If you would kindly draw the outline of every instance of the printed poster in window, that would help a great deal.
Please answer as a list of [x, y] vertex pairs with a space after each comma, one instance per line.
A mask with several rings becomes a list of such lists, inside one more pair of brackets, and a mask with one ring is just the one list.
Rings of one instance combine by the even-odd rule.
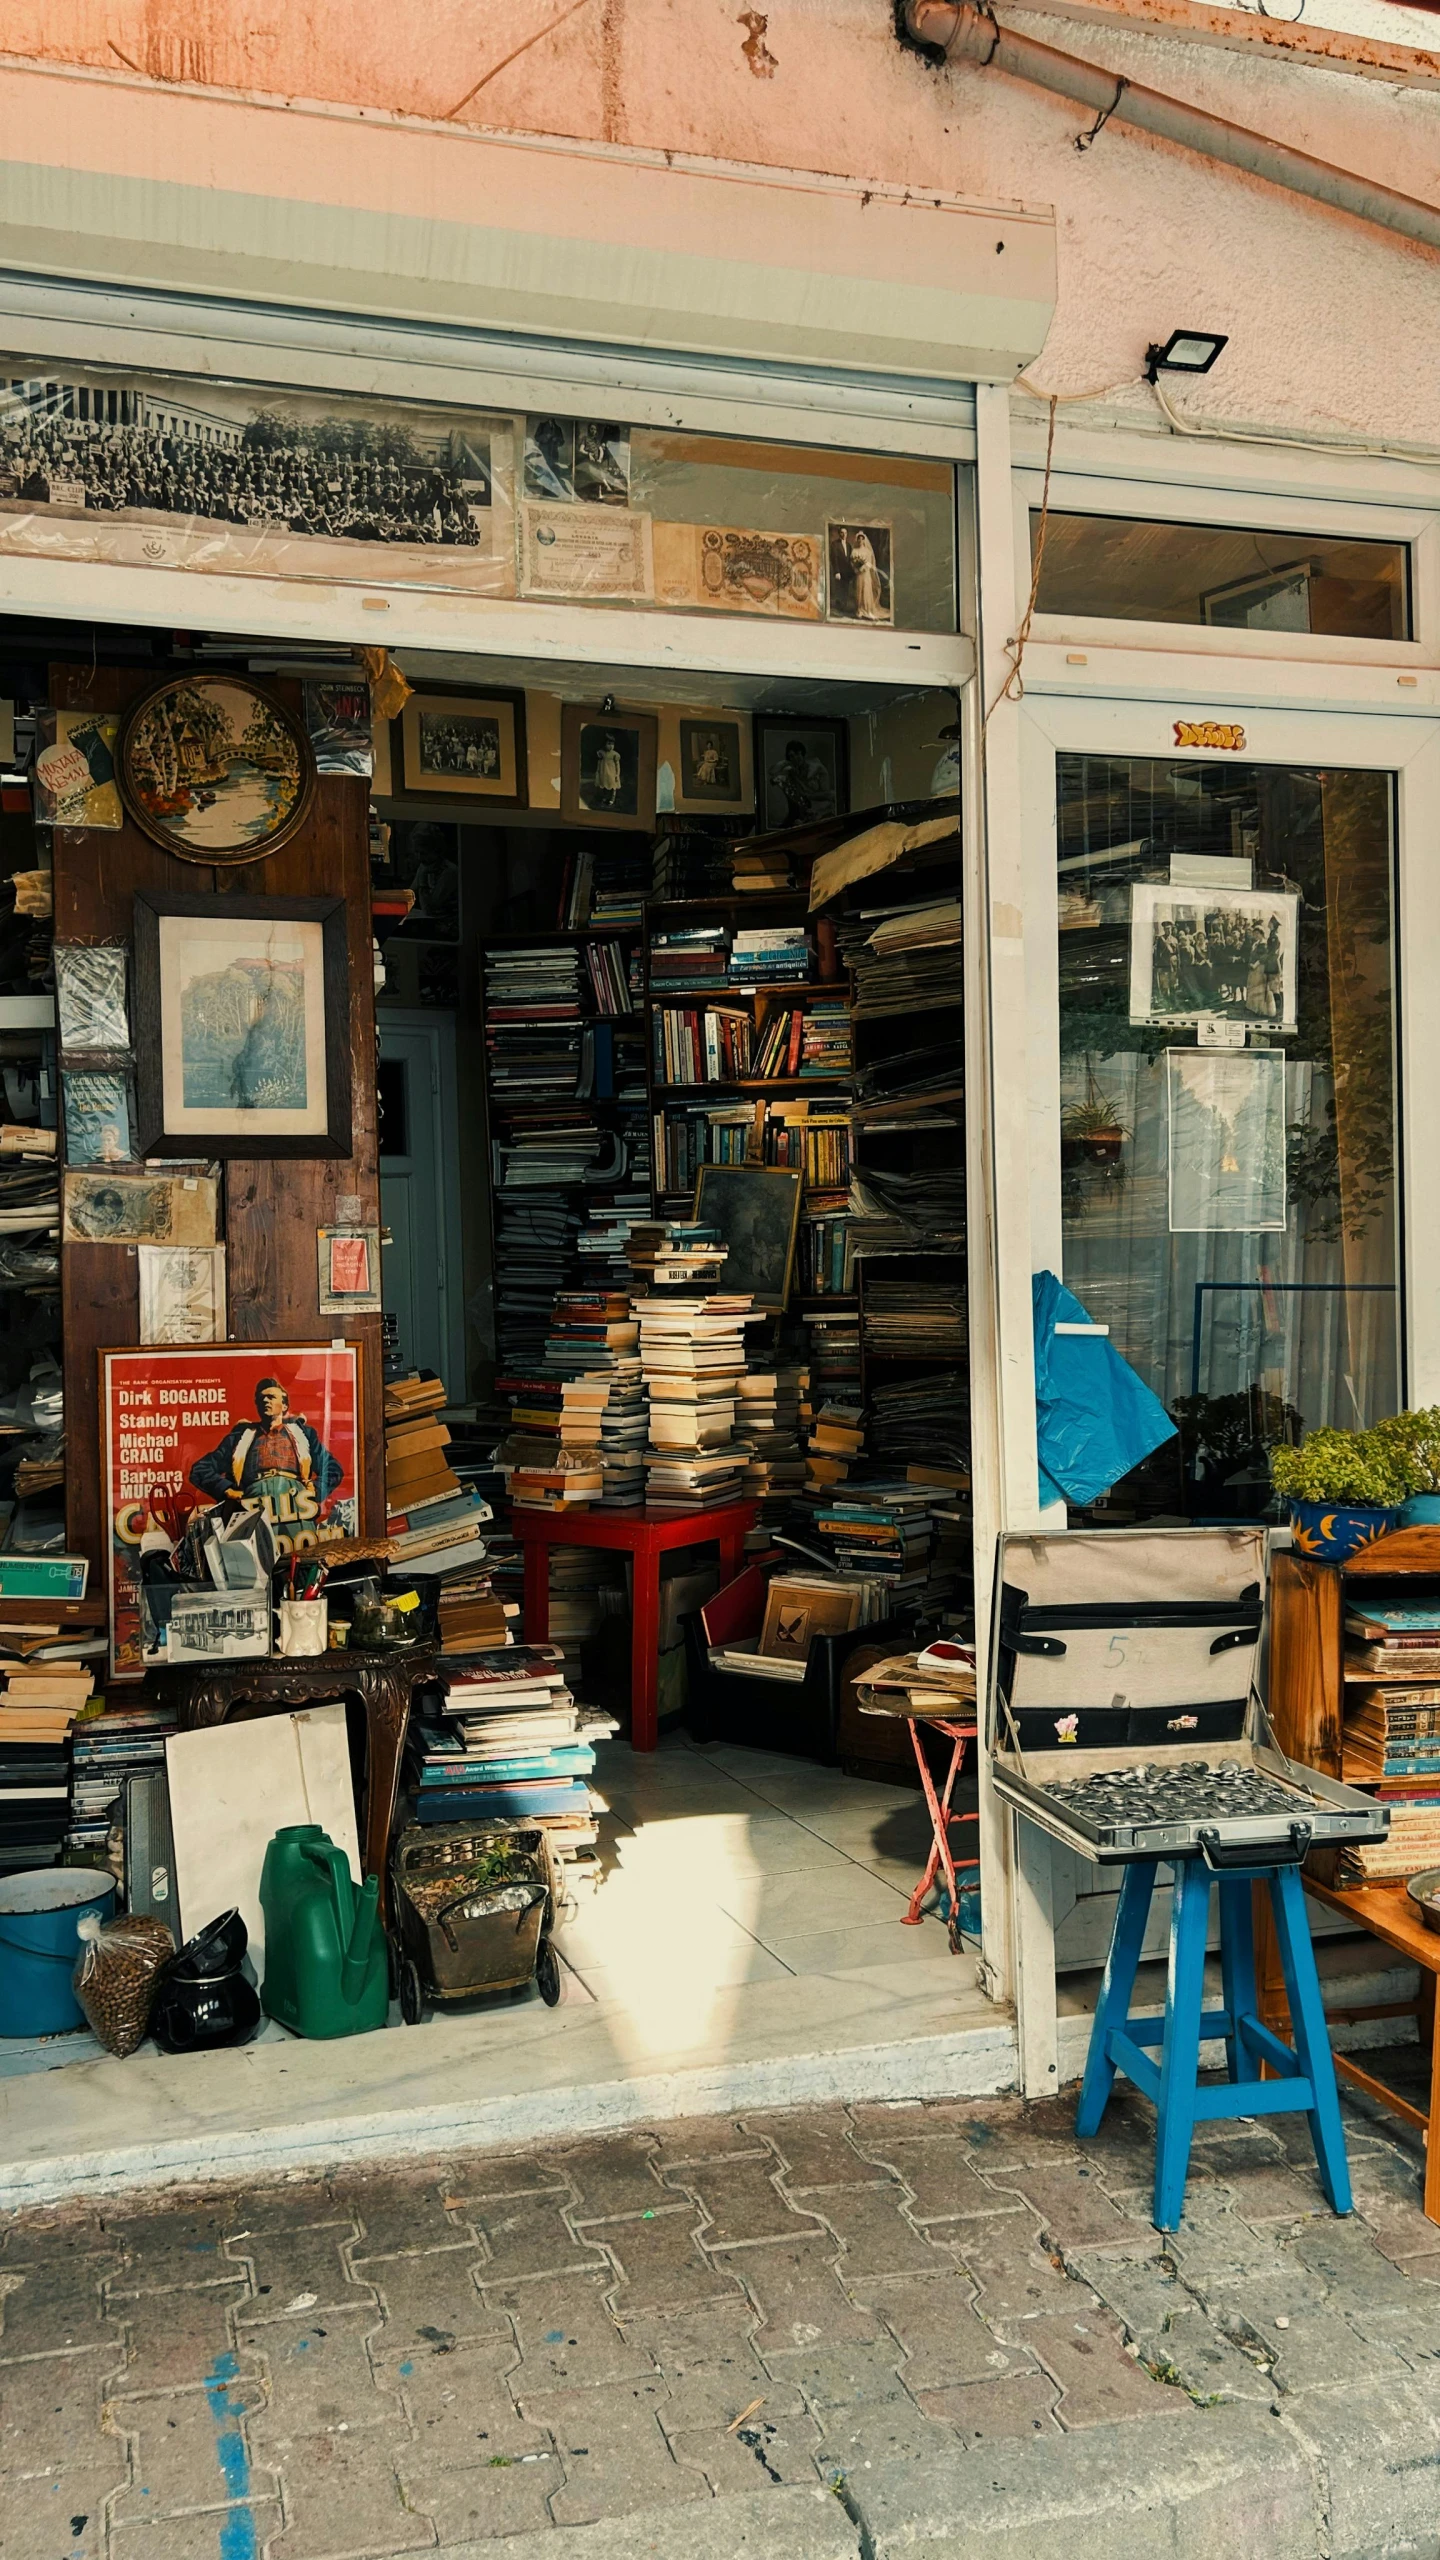
[[1176, 1049], [1166, 1050], [1169, 1141], [1169, 1232], [1253, 1235], [1283, 1231], [1287, 1228], [1285, 1058], [1279, 1050], [1234, 1051]]
[[35, 818], [37, 825], [118, 831], [125, 821], [116, 778], [116, 756], [120, 726], [119, 715], [82, 710], [60, 710], [43, 716], [42, 731], [46, 741], [40, 748], [35, 765]]
[[162, 1346], [104, 1351], [99, 1355], [113, 1676], [141, 1677], [140, 1564], [143, 1540], [181, 1537], [191, 1516], [224, 1502], [253, 1507], [268, 1518], [284, 1557], [359, 1533], [359, 1455], [361, 1448], [358, 1353], [352, 1345], [274, 1343], [267, 1345]]

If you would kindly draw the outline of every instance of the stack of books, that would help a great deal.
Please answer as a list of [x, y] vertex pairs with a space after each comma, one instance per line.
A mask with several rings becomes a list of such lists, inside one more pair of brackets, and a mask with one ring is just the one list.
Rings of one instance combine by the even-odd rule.
[[792, 888], [795, 884], [789, 855], [782, 847], [753, 844], [740, 838], [731, 849], [731, 885], [736, 892], [781, 891]]
[[770, 924], [736, 930], [731, 946], [730, 975], [732, 985], [749, 987], [804, 982], [811, 976], [810, 944], [804, 924]]
[[416, 1821], [423, 1823], [493, 1820], [535, 1821], [545, 1827], [552, 1856], [563, 1869], [572, 1856], [594, 1845], [603, 1804], [587, 1783], [595, 1766], [595, 1745], [617, 1731], [614, 1718], [576, 1705], [558, 1648], [545, 1645], [477, 1652], [441, 1680], [442, 1706], [424, 1708], [410, 1727], [406, 1767]]
[[706, 923], [652, 934], [649, 956], [649, 984], [651, 996], [723, 991], [729, 983], [730, 930], [724, 923]]
[[801, 1219], [798, 1241], [798, 1272], [801, 1295], [815, 1298], [851, 1296], [855, 1287], [854, 1236], [855, 1222], [844, 1209], [823, 1208], [811, 1201]]
[[735, 1434], [746, 1454], [741, 1486], [742, 1498], [758, 1502], [761, 1514], [754, 1535], [757, 1544], [768, 1543], [768, 1533], [779, 1526], [787, 1509], [804, 1484], [806, 1468], [799, 1441], [800, 1370], [798, 1366], [756, 1367], [749, 1368], [737, 1384]]
[[641, 1359], [649, 1402], [651, 1440], [645, 1458], [647, 1508], [674, 1511], [703, 1509], [738, 1500], [748, 1452], [735, 1439], [736, 1400], [745, 1369], [744, 1327], [753, 1310], [749, 1294], [698, 1297], [656, 1296], [638, 1301]]
[[70, 1822], [70, 1736], [73, 1723], [92, 1698], [92, 1676], [85, 1662], [32, 1660], [7, 1668], [0, 1700], [0, 1873], [52, 1864], [59, 1856]]
[[627, 1015], [635, 1010], [631, 995], [629, 971], [623, 946], [615, 940], [587, 943], [583, 953], [595, 1012], [600, 1015]]
[[856, 1311], [808, 1310], [804, 1317], [810, 1344], [808, 1367], [812, 1399], [816, 1406], [831, 1401], [861, 1403], [861, 1358], [859, 1317]]
[[1440, 1679], [1440, 1604], [1397, 1607], [1350, 1607], [1343, 1622], [1347, 1640], [1345, 1662], [1347, 1678], [1362, 1674], [1376, 1680]]
[[1388, 1780], [1426, 1778], [1440, 1782], [1440, 1684], [1411, 1685], [1399, 1683], [1362, 1689], [1348, 1697], [1343, 1728], [1341, 1777], [1347, 1784], [1366, 1784]]
[[858, 1405], [827, 1400], [813, 1407], [806, 1440], [806, 1490], [836, 1485], [847, 1480], [852, 1465], [865, 1454], [865, 1430], [862, 1412]]
[[415, 1372], [386, 1382], [384, 1399], [387, 1517], [387, 1535], [394, 1547], [392, 1566], [412, 1573], [450, 1575], [474, 1570], [485, 1560], [486, 1548], [480, 1533], [491, 1517], [490, 1509], [472, 1485], [462, 1484], [448, 1461], [450, 1431], [440, 1417], [447, 1400], [443, 1379]]
[[492, 1088], [497, 1091], [574, 1093], [580, 1054], [580, 955], [572, 946], [536, 946], [491, 951], [485, 962], [485, 1032]]
[[494, 1392], [508, 1404], [510, 1432], [558, 1441], [563, 1397], [563, 1380], [554, 1374], [527, 1376], [504, 1373], [496, 1375]]
[[556, 1511], [598, 1503], [605, 1490], [602, 1465], [596, 1448], [573, 1449], [557, 1445], [554, 1457], [543, 1460], [521, 1459], [510, 1468], [509, 1487], [511, 1502], [523, 1508]]
[[486, 1581], [483, 1588], [471, 1588], [468, 1581], [463, 1586], [452, 1584], [441, 1590], [438, 1607], [438, 1626], [441, 1655], [462, 1656], [510, 1643], [510, 1621], [518, 1615], [518, 1604], [497, 1598]]
[[1440, 1863], [1440, 1601], [1396, 1605], [1361, 1600], [1346, 1608], [1346, 1709], [1342, 1738], [1342, 1778], [1371, 1787], [1390, 1812], [1389, 1831], [1381, 1841], [1348, 1845], [1340, 1853], [1336, 1881], [1343, 1886], [1393, 1882]]
[[829, 1548], [840, 1571], [863, 1571], [885, 1580], [892, 1592], [923, 1589], [927, 1581], [933, 1534], [930, 1494], [902, 1479], [856, 1486], [812, 1498], [816, 1531]]
[[652, 894], [656, 901], [669, 902], [699, 899], [730, 893], [733, 881], [733, 861], [729, 842], [676, 818], [662, 819], [653, 851]]
[[948, 1471], [943, 1481], [967, 1485], [970, 1456], [969, 1385], [965, 1371], [949, 1370], [872, 1388], [869, 1405], [869, 1445], [877, 1461], [895, 1469], [916, 1462], [931, 1462]]
[[749, 1013], [736, 1007], [679, 1010], [668, 1006], [656, 1006], [651, 1015], [652, 1065], [657, 1083], [684, 1085], [729, 1082], [750, 1076], [752, 1028]]
[[586, 925], [615, 927], [642, 923], [644, 911], [646, 855], [610, 846], [580, 846], [567, 858], [557, 910], [557, 923], [562, 930], [576, 930]]
[[598, 1508], [638, 1509], [644, 1497], [642, 1453], [648, 1436], [646, 1402], [638, 1349], [638, 1328], [625, 1292], [587, 1292], [558, 1296], [545, 1360], [561, 1377], [561, 1405], [558, 1419], [559, 1441], [576, 1464], [581, 1454], [599, 1462], [604, 1482]]
[[[691, 1288], [718, 1275], [728, 1253], [715, 1228], [695, 1222], [636, 1220], [630, 1226], [625, 1249], [627, 1264], [637, 1290], [644, 1293], [662, 1289]], [[636, 1306], [642, 1322], [644, 1309]]]
[[549, 1195], [520, 1201], [502, 1196], [495, 1200], [496, 1348], [502, 1369], [529, 1377], [541, 1361], [555, 1287], [571, 1272], [581, 1217], [561, 1196]]
[[967, 1337], [967, 1299], [964, 1285], [949, 1286], [929, 1279], [923, 1281], [870, 1283], [864, 1295], [864, 1334], [866, 1349], [898, 1356], [942, 1354], [963, 1355]]
[[70, 1808], [65, 1844], [68, 1858], [103, 1867], [111, 1863], [111, 1832], [123, 1824], [123, 1792], [127, 1779], [164, 1767], [166, 1737], [177, 1729], [177, 1712], [173, 1707], [144, 1703], [82, 1716], [73, 1728], [71, 1749]]

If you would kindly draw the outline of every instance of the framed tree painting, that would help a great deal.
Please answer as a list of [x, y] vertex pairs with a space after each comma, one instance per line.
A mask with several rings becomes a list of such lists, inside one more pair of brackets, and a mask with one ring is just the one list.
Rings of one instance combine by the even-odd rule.
[[306, 728], [284, 701], [242, 674], [207, 672], [168, 678], [135, 701], [121, 729], [118, 758], [119, 791], [125, 808], [145, 833], [179, 858], [207, 866], [232, 867], [257, 862], [289, 840], [307, 820], [314, 790], [316, 764]]
[[352, 1153], [347, 920], [342, 898], [300, 899], [184, 898], [139, 891], [134, 904], [137, 1111], [141, 1155], [291, 1158], [345, 1157]]

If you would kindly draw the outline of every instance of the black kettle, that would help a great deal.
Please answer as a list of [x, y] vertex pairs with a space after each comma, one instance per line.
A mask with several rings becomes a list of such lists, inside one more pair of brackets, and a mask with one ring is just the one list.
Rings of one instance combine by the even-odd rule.
[[182, 1947], [161, 1972], [148, 2027], [163, 2052], [173, 2053], [214, 2049], [243, 2044], [255, 2034], [262, 2015], [258, 1990], [243, 1968], [247, 1945], [246, 1923], [237, 1908], [218, 1916]]

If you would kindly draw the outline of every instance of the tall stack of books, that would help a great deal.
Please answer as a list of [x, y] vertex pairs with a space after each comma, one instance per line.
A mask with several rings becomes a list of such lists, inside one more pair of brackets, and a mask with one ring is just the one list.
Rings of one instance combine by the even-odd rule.
[[806, 1468], [798, 1437], [801, 1370], [795, 1365], [769, 1367], [756, 1363], [737, 1384], [735, 1433], [747, 1455], [741, 1483], [741, 1496], [760, 1505], [755, 1542], [764, 1544], [766, 1534], [779, 1526], [789, 1506], [804, 1484]]
[[811, 1499], [815, 1528], [842, 1572], [862, 1572], [884, 1579], [893, 1594], [923, 1592], [928, 1580], [933, 1533], [930, 1496], [925, 1489], [902, 1480], [845, 1487]]
[[865, 1455], [865, 1432], [862, 1412], [858, 1404], [830, 1400], [812, 1406], [806, 1441], [806, 1490], [845, 1483], [852, 1466]]
[[447, 1400], [444, 1380], [416, 1372], [386, 1382], [384, 1397], [387, 1533], [395, 1548], [393, 1562], [408, 1572], [449, 1576], [474, 1569], [484, 1563], [486, 1548], [480, 1533], [491, 1513], [472, 1485], [463, 1485], [448, 1461], [450, 1432], [440, 1417]]
[[1342, 1777], [1371, 1788], [1390, 1811], [1389, 1831], [1382, 1840], [1345, 1845], [1340, 1854], [1336, 1880], [1346, 1886], [1401, 1880], [1440, 1862], [1440, 1601], [1404, 1605], [1359, 1602], [1346, 1609], [1346, 1709], [1342, 1741]]
[[492, 950], [485, 962], [485, 1020], [491, 1084], [497, 1095], [510, 1091], [574, 1094], [580, 1051], [580, 954], [573, 946], [536, 945]]
[[616, 1732], [615, 1719], [575, 1703], [558, 1647], [547, 1645], [477, 1652], [441, 1680], [442, 1705], [423, 1707], [410, 1727], [406, 1771], [417, 1821], [430, 1823], [505, 1819], [539, 1823], [547, 1832], [551, 1854], [561, 1868], [595, 1845], [602, 1803], [587, 1783], [595, 1766], [595, 1745]]
[[92, 1697], [91, 1673], [85, 1662], [32, 1660], [7, 1666], [0, 1701], [0, 1873], [52, 1864], [59, 1856], [70, 1822], [70, 1738], [72, 1726]]
[[576, 1209], [555, 1193], [521, 1201], [502, 1193], [495, 1200], [496, 1343], [498, 1360], [505, 1371], [529, 1374], [541, 1359], [550, 1307], [556, 1283], [568, 1273], [581, 1220]]
[[658, 1294], [638, 1301], [641, 1360], [649, 1399], [651, 1441], [645, 1459], [647, 1508], [681, 1512], [737, 1501], [748, 1452], [735, 1438], [736, 1400], [745, 1369], [744, 1327], [753, 1306], [749, 1294], [675, 1297]]
[[751, 987], [804, 982], [812, 975], [809, 939], [804, 924], [774, 923], [736, 929], [731, 945], [730, 978], [733, 985]]
[[604, 1482], [598, 1508], [637, 1509], [645, 1498], [642, 1455], [648, 1435], [646, 1400], [638, 1351], [638, 1328], [625, 1292], [585, 1292], [557, 1296], [546, 1360], [563, 1380], [558, 1440], [572, 1458], [583, 1452], [598, 1457]]
[[557, 1443], [553, 1456], [537, 1457], [522, 1455], [511, 1468], [509, 1482], [511, 1501], [522, 1508], [557, 1511], [598, 1503], [605, 1490], [603, 1469], [598, 1449], [566, 1447]]

